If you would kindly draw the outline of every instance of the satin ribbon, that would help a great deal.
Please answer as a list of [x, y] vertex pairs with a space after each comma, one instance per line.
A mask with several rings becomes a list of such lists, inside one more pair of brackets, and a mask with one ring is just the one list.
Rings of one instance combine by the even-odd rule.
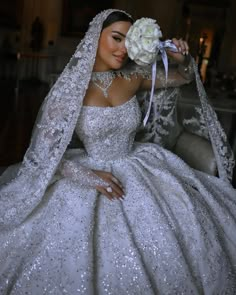
[[[161, 54], [161, 58], [164, 66], [165, 72], [166, 82], [167, 84], [168, 74], [168, 59], [166, 51], [167, 49], [173, 52], [178, 52], [178, 50], [171, 40], [167, 40], [163, 41], [160, 41], [158, 46], [157, 49], [157, 54], [159, 53]], [[150, 115], [151, 108], [152, 104], [155, 86], [156, 78], [156, 60], [152, 65], [152, 84], [150, 97], [149, 104], [147, 112], [143, 121], [144, 126], [145, 126], [147, 122]]]

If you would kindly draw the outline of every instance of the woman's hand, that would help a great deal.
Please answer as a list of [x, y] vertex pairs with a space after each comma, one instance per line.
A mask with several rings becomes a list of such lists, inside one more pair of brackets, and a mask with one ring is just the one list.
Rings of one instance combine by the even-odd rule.
[[113, 200], [115, 198], [120, 199], [124, 199], [124, 193], [122, 185], [119, 180], [110, 173], [108, 172], [96, 170], [93, 170], [93, 174], [94, 173], [99, 177], [106, 182], [107, 182], [107, 187], [101, 186], [96, 186], [96, 189], [101, 193], [106, 196], [109, 200]]
[[187, 55], [188, 57], [189, 51], [189, 47], [187, 42], [181, 39], [179, 39], [173, 38], [172, 41], [174, 43], [178, 50], [178, 52], [174, 52], [170, 50], [167, 50], [167, 52], [168, 56], [174, 60], [178, 63], [181, 64], [185, 64], [188, 60]]

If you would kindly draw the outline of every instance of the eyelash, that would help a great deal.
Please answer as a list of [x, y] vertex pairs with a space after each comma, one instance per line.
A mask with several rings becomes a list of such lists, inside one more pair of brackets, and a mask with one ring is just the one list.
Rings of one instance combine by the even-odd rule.
[[123, 40], [119, 37], [113, 36], [113, 39], [118, 42], [121, 42]]

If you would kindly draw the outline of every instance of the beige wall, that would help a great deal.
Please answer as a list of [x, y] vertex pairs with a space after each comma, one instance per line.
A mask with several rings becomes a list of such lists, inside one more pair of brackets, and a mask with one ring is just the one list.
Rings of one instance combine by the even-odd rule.
[[45, 33], [44, 42], [44, 47], [46, 47], [49, 40], [56, 40], [59, 34], [61, 23], [61, 15], [62, 7], [61, 9], [62, 0], [24, 0], [23, 16], [22, 19], [23, 19], [21, 35], [21, 48], [26, 49], [29, 47], [30, 40], [31, 36], [30, 34], [31, 28], [32, 23], [37, 16], [39, 16], [44, 26]]
[[[57, 46], [57, 44], [62, 44], [62, 48], [68, 49], [68, 54], [74, 48], [75, 44], [79, 41], [78, 38], [63, 37], [60, 35], [62, 6], [62, 0], [21, 0], [24, 1], [23, 14], [23, 21], [21, 33], [21, 50], [29, 50], [30, 36], [31, 25], [36, 16], [39, 16], [43, 23], [45, 28], [45, 34], [44, 45], [46, 51], [47, 49], [48, 40], [53, 40]], [[182, 21], [181, 8], [183, 0], [165, 0], [165, 5], [163, 5], [163, 0], [150, 0], [146, 1], [140, 0], [115, 0], [115, 8], [126, 10], [132, 14], [134, 18], [147, 17], [155, 18], [162, 29], [165, 38], [171, 38], [175, 36]], [[232, 1], [232, 7], [229, 9], [227, 17], [226, 32], [222, 46], [220, 58], [220, 67], [236, 67], [236, 40], [234, 32], [236, 25], [236, 1]]]
[[[45, 27], [45, 36], [44, 47], [49, 40], [56, 40], [60, 34], [61, 20], [62, 4], [62, 0], [24, 0], [23, 21], [21, 36], [22, 42], [20, 47], [27, 48], [30, 41], [30, 35], [31, 25], [36, 16], [39, 16], [43, 23]], [[143, 0], [135, 0], [131, 1], [125, 0], [115, 0], [115, 8], [126, 10], [132, 14], [135, 18], [139, 18], [143, 16], [155, 18], [161, 27], [164, 35], [169, 38], [172, 37], [176, 30], [176, 19], [178, 19], [179, 10], [178, 3], [181, 1], [171, 0], [165, 0], [166, 5], [163, 5], [163, 0], [146, 1], [145, 6]]]

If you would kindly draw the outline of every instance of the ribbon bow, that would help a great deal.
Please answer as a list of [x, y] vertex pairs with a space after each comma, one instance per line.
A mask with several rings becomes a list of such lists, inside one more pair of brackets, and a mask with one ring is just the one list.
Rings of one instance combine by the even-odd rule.
[[[178, 52], [178, 50], [171, 40], [167, 40], [165, 41], [160, 41], [157, 47], [157, 54], [159, 53], [161, 54], [161, 58], [163, 62], [165, 71], [166, 82], [167, 82], [168, 74], [168, 59], [166, 51], [168, 49], [174, 52]], [[150, 114], [153, 98], [155, 84], [156, 78], [156, 61], [155, 61], [152, 66], [152, 84], [150, 98], [149, 104], [147, 112], [143, 121], [144, 126], [145, 126], [148, 120]]]

